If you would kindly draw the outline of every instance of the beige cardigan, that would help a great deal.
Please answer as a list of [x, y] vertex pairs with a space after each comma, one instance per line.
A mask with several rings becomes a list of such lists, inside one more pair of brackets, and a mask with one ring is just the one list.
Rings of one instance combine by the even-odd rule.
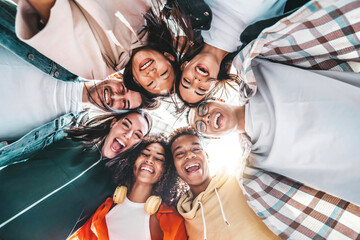
[[123, 69], [129, 60], [132, 50], [145, 44], [146, 35], [140, 32], [144, 24], [144, 20], [143, 16], [149, 8], [157, 5], [156, 0], [80, 0], [75, 1], [67, 0], [57, 0], [51, 11], [49, 21], [43, 29], [39, 29], [38, 21], [39, 17], [36, 11], [28, 4], [26, 0], [19, 0], [18, 11], [16, 18], [16, 33], [19, 38], [45, 55], [78, 76], [89, 79], [102, 79], [114, 72]]
[[186, 230], [190, 240], [205, 239], [204, 231], [206, 230], [206, 240], [231, 239], [262, 240], [281, 239], [267, 228], [267, 227], [248, 205], [245, 198], [235, 177], [221, 174], [217, 174], [211, 181], [209, 185], [205, 191], [201, 193], [194, 199], [190, 190], [181, 197], [178, 203], [177, 208], [185, 221]]

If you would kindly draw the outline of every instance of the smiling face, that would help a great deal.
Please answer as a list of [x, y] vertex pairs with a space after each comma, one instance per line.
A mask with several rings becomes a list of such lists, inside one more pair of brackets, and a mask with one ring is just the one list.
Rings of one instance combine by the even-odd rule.
[[136, 182], [139, 182], [153, 185], [158, 182], [163, 174], [164, 170], [165, 158], [165, 151], [162, 145], [158, 143], [152, 143], [146, 147], [142, 150], [134, 165], [134, 169], [133, 169]]
[[196, 103], [202, 100], [215, 86], [218, 81], [216, 79], [218, 75], [220, 67], [216, 61], [213, 55], [205, 53], [200, 53], [194, 57], [188, 64], [183, 66], [184, 67], [180, 82], [179, 88], [179, 92], [183, 100], [188, 103]]
[[205, 151], [203, 150], [202, 145], [200, 140], [197, 136], [189, 135], [182, 135], [175, 140], [171, 146], [172, 155], [173, 155], [174, 162], [178, 175], [189, 185], [191, 189], [197, 188], [200, 192], [206, 189], [207, 186], [211, 179], [210, 175]]
[[188, 120], [191, 127], [195, 128], [196, 131], [203, 135], [210, 136], [215, 136], [224, 135], [236, 129], [237, 125], [237, 119], [235, 113], [231, 107], [231, 106], [224, 103], [208, 101], [209, 102], [203, 102], [196, 107], [190, 110]]
[[137, 113], [130, 113], [118, 121], [114, 120], [111, 125], [111, 129], [105, 140], [104, 144], [102, 148], [102, 153], [103, 157], [109, 158], [113, 158], [119, 154], [129, 149], [140, 142], [143, 138], [149, 131], [149, 125], [144, 117]]
[[102, 81], [98, 84], [95, 85], [89, 89], [89, 100], [95, 105], [100, 107], [105, 110], [107, 110], [106, 106], [112, 109], [122, 110], [123, 109], [134, 109], [139, 107], [142, 103], [142, 99], [140, 93], [129, 90], [126, 88], [121, 80], [109, 79], [111, 80], [106, 80]]
[[[133, 76], [135, 81], [139, 84], [147, 91], [155, 95], [167, 95], [171, 92], [175, 78], [175, 74], [172, 66], [170, 62], [164, 55], [157, 51], [150, 49], [143, 49], [137, 52], [136, 52], [132, 59], [132, 70]], [[174, 59], [170, 54], [166, 54], [170, 58]]]

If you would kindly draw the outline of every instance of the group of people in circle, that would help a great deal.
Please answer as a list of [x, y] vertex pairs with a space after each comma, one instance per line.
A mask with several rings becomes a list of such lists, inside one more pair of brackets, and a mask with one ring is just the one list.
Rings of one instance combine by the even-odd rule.
[[[322, 0], [303, 1], [283, 0], [226, 1], [212, 0], [199, 1], [165, 0], [48, 1], [20, 0], [16, 4], [1, 0], [1, 19], [0, 71], [4, 77], [0, 80], [2, 102], [0, 126], [0, 178], [7, 178], [11, 184], [21, 184], [22, 177], [9, 179], [10, 175], [21, 172], [22, 167], [42, 163], [36, 160], [40, 153], [62, 141], [78, 142], [101, 156], [87, 165], [64, 170], [66, 176], [75, 175], [46, 196], [31, 200], [30, 208], [17, 207], [0, 220], [0, 234], [3, 227], [5, 236], [11, 236], [16, 222], [31, 209], [35, 208], [100, 166], [105, 169], [117, 187], [112, 197], [106, 192], [95, 197], [96, 208], [92, 207], [82, 220], [68, 224], [75, 225], [69, 236], [56, 236], [61, 238], [78, 239], [305, 239], [284, 230], [293, 227], [288, 224], [279, 224], [266, 219], [250, 201], [251, 177], [245, 174], [245, 167], [267, 176], [284, 176], [285, 181], [325, 192], [329, 203], [342, 200], [347, 203], [339, 215], [351, 210], [352, 217], [341, 219], [343, 239], [359, 238], [360, 224], [360, 193], [357, 189], [360, 150], [355, 146], [360, 140], [360, 128], [356, 125], [360, 119], [360, 83], [358, 75], [360, 68], [360, 21], [355, 17], [360, 11], [360, 3], [354, 0], [340, 0], [329, 2]], [[219, 172], [214, 176], [210, 175], [208, 158], [202, 139], [237, 133], [249, 152], [239, 177]], [[153, 121], [147, 110], [156, 109], [162, 101], [173, 102], [178, 113], [185, 113], [188, 126], [175, 130], [168, 136], [151, 133]], [[230, 83], [239, 89], [238, 103], [231, 105], [213, 97]], [[90, 178], [77, 188], [92, 189], [97, 186]], [[295, 232], [317, 231], [318, 226], [299, 228]], [[315, 44], [311, 35], [315, 30], [321, 32]], [[69, 161], [69, 166], [77, 165], [67, 156], [62, 161]], [[300, 221], [295, 213], [285, 218]], [[319, 216], [324, 223], [334, 216]], [[88, 112], [93, 109], [99, 109], [100, 113], [93, 115]], [[45, 64], [50, 64], [52, 72], [46, 72]], [[3, 194], [17, 194], [1, 188]], [[49, 231], [61, 227], [49, 224]], [[276, 187], [270, 182], [263, 182], [264, 186]], [[244, 38], [252, 35], [249, 42], [241, 42]], [[295, 57], [297, 52], [302, 52], [303, 59]], [[326, 25], [340, 20], [341, 24]], [[230, 68], [236, 69], [236, 74], [230, 73]], [[331, 236], [331, 229], [324, 238]], [[196, 24], [203, 19], [203, 25]]]

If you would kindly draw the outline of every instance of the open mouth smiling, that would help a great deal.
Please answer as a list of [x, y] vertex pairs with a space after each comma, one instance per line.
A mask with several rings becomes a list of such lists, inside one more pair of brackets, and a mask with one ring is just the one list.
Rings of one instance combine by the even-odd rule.
[[126, 146], [126, 144], [124, 142], [117, 138], [115, 138], [112, 143], [111, 146], [110, 145], [112, 151], [116, 153], [121, 152]]
[[204, 64], [200, 64], [195, 67], [196, 72], [205, 77], [209, 75], [209, 71], [207, 67], [208, 66], [202, 65]]
[[104, 97], [104, 101], [108, 107], [109, 106], [111, 105], [111, 92], [109, 88], [105, 88], [104, 91], [103, 95]]
[[220, 117], [222, 120], [221, 116], [222, 118], [222, 114], [219, 112], [217, 113], [216, 113], [214, 118], [213, 119], [213, 125], [215, 129], [219, 129], [221, 125], [220, 124]]
[[140, 167], [141, 172], [142, 171], [145, 171], [150, 173], [153, 174], [154, 172], [154, 171], [151, 167], [145, 166], [144, 166]]
[[139, 70], [142, 71], [146, 70], [154, 61], [154, 60], [150, 58], [147, 58], [145, 59], [141, 62], [139, 66]]
[[185, 166], [184, 170], [185, 168], [185, 173], [186, 171], [189, 175], [189, 173], [193, 173], [197, 172], [200, 168], [200, 164], [196, 163], [192, 163], [194, 164], [190, 164], [186, 166]]

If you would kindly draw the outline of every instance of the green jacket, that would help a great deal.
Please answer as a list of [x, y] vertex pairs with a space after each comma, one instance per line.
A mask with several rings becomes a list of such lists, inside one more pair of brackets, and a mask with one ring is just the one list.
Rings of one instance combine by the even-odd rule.
[[[104, 165], [106, 161], [100, 160], [100, 152], [85, 150], [79, 143], [75, 143], [69, 140], [62, 140], [48, 147], [27, 161], [8, 166], [0, 171], [0, 239], [12, 240], [47, 239], [65, 239], [75, 230], [80, 227], [104, 200], [113, 193], [115, 186], [112, 182], [111, 175]], [[26, 211], [12, 220], [10, 220], [22, 211]], [[27, 210], [32, 204], [34, 206]]]

